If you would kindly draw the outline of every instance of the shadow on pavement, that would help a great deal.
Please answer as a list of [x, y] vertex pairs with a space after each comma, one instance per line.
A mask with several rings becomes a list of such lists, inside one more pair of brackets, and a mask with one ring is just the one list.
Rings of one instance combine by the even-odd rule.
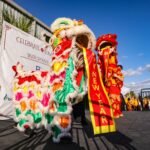
[[[121, 146], [129, 150], [136, 150], [136, 148], [135, 147], [131, 145], [132, 139], [131, 139], [120, 132], [118, 131], [117, 131], [113, 133], [110, 133], [103, 135], [110, 143], [112, 143], [116, 150], [119, 150], [120, 149], [120, 145]], [[100, 136], [101, 141], [104, 143], [104, 142]]]
[[58, 143], [54, 143], [51, 138], [49, 138], [46, 143], [45, 148], [44, 146], [43, 150], [50, 150], [48, 149], [57, 150], [85, 150], [85, 148], [81, 147], [77, 144], [73, 142], [72, 143], [69, 139], [68, 142], [66, 138], [66, 141], [65, 141]]
[[14, 126], [10, 125], [12, 126], [9, 126], [0, 130], [0, 138], [2, 138], [6, 136], [8, 136], [15, 133], [16, 132], [18, 131], [12, 127]]
[[131, 143], [133, 140], [125, 135], [118, 131], [109, 133], [96, 135], [94, 137], [94, 135], [91, 122], [89, 120], [88, 122], [88, 126], [85, 126], [83, 129], [87, 136], [87, 137], [92, 139], [95, 144], [96, 148], [97, 147], [97, 143], [95, 141], [95, 137], [98, 137], [101, 142], [102, 142], [106, 149], [109, 149], [108, 144], [109, 146], [109, 142], [113, 145], [114, 149], [119, 150], [122, 148], [129, 150], [136, 150], [136, 148], [135, 147], [131, 145]]
[[[73, 142], [70, 140], [65, 140], [59, 143], [53, 143], [52, 138], [48, 135], [47, 131], [43, 129], [37, 130], [33, 136], [31, 137], [26, 137], [26, 138], [16, 132], [17, 130], [11, 127], [13, 127], [12, 125], [8, 125], [8, 126], [0, 130], [0, 135], [1, 137], [7, 139], [5, 140], [9, 140], [9, 137], [11, 140], [9, 144], [5, 150], [16, 150], [20, 149], [25, 150], [32, 150], [36, 149], [43, 150], [50, 150], [48, 149], [57, 150], [63, 150], [61, 149], [70, 150], [85, 150], [85, 149], [89, 150], [91, 149], [96, 150], [103, 149], [103, 148], [108, 150], [111, 149], [119, 150], [122, 149], [132, 150], [136, 150], [136, 148], [130, 144], [134, 141], [133, 140], [120, 132], [119, 131], [111, 133], [103, 134], [98, 135], [94, 136], [91, 122], [87, 119], [87, 125], [83, 126], [79, 123], [74, 123], [73, 125], [72, 132], [73, 130], [72, 135], [74, 138]], [[11, 139], [13, 136], [17, 136], [16, 141], [18, 142], [13, 143], [15, 140]]]
[[38, 147], [38, 146], [46, 143], [46, 140], [44, 140], [45, 136], [46, 138], [47, 132], [46, 130], [40, 130], [39, 132], [35, 133], [32, 137], [28, 137], [22, 140], [21, 140], [5, 149], [6, 150], [16, 150], [20, 149], [29, 150], [33, 150]]
[[[47, 131], [43, 129], [39, 130], [38, 129], [34, 135], [33, 133], [33, 136], [25, 138], [21, 140], [18, 140], [18, 142], [4, 149], [7, 150], [19, 150], [17, 149], [26, 150], [32, 150], [36, 149], [49, 150], [49, 149], [54, 150], [63, 150], [61, 149], [70, 150], [86, 150], [82, 147], [81, 147], [77, 144], [71, 141], [72, 140], [65, 139], [61, 142], [59, 143], [55, 143], [53, 142], [51, 137], [49, 138], [45, 138], [49, 136]], [[13, 128], [9, 130], [14, 130], [14, 128]], [[15, 130], [17, 131], [16, 128]], [[7, 134], [6, 136], [8, 136]]]

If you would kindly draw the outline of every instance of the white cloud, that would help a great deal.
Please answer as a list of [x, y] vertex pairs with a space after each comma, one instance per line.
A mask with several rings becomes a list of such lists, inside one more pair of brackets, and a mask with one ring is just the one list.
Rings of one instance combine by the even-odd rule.
[[139, 75], [143, 72], [141, 71], [137, 69], [138, 70], [129, 69], [125, 71], [123, 71], [124, 76], [132, 76]]
[[141, 57], [145, 54], [143, 53], [138, 53], [138, 56]]
[[125, 83], [124, 88], [130, 89], [130, 91], [134, 91], [136, 94], [140, 93], [141, 89], [146, 88], [150, 88], [150, 79], [147, 79], [149, 80], [145, 80], [140, 82], [132, 82], [128, 84], [126, 84]]
[[124, 56], [126, 55], [122, 56], [122, 58], [127, 59], [128, 57], [129, 56]]
[[130, 92], [130, 88], [128, 88], [124, 86], [123, 86], [121, 90], [121, 93], [124, 95], [129, 92]]
[[140, 82], [132, 82], [128, 84], [125, 84], [126, 87], [131, 87], [131, 88], [143, 86], [148, 85], [150, 85], [150, 79], [147, 79], [149, 80], [145, 80]]
[[144, 71], [150, 71], [150, 64], [148, 64], [143, 67], [141, 67], [141, 66], [136, 69], [132, 69], [124, 70], [123, 72], [124, 76], [127, 76], [125, 77], [129, 76], [128, 77], [131, 76], [141, 75]]
[[150, 71], [150, 64], [147, 64], [145, 68], [147, 71]]

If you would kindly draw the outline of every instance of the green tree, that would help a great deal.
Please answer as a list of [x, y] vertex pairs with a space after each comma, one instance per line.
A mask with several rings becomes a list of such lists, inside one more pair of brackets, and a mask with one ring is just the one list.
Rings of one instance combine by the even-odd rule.
[[28, 31], [30, 31], [33, 20], [33, 18], [29, 19], [24, 16], [23, 16], [16, 18], [15, 19], [14, 13], [10, 10], [4, 9], [3, 12], [3, 16], [4, 20], [13, 25], [28, 33], [30, 32]]
[[126, 92], [125, 97], [136, 97], [136, 95], [134, 91], [131, 91], [127, 93]]

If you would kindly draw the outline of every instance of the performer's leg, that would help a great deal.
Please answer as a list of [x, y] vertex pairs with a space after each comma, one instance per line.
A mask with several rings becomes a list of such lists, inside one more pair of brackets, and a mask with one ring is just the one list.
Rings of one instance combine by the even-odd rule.
[[73, 116], [75, 120], [79, 117], [81, 118], [81, 121], [82, 125], [86, 125], [87, 123], [85, 115], [85, 102], [83, 98], [83, 101], [79, 102], [79, 103], [74, 105], [73, 108]]
[[85, 99], [83, 99], [83, 101], [81, 103], [81, 111], [82, 109], [81, 114], [81, 121], [82, 125], [87, 125], [87, 123], [85, 115]]

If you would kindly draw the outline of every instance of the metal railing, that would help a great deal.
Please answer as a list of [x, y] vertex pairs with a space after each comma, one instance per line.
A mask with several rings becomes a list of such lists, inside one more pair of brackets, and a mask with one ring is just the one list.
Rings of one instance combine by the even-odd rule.
[[145, 97], [150, 98], [150, 88], [143, 88], [145, 89], [141, 89], [141, 93], [140, 94], [143, 99]]
[[31, 20], [32, 22], [31, 27], [29, 33], [30, 34], [38, 38], [38, 39], [42, 39], [43, 41], [43, 34], [45, 34], [45, 35], [50, 37], [52, 34], [48, 26], [46, 25], [31, 14], [21, 7], [14, 2], [13, 1], [1, 0], [0, 1], [0, 37], [1, 39], [2, 30], [2, 26], [4, 18], [3, 14], [4, 10], [12, 11], [11, 12], [12, 14], [15, 18], [24, 17], [28, 20]]

